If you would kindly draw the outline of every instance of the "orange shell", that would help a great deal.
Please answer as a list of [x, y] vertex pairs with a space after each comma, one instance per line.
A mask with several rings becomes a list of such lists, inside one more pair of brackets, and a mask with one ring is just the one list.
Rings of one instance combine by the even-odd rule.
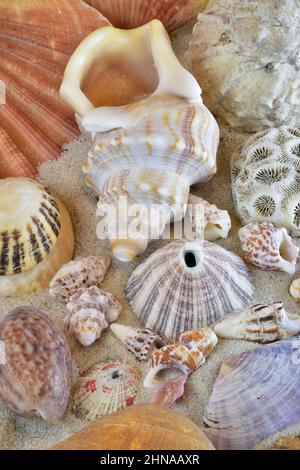
[[135, 28], [147, 23], [154, 19], [159, 19], [168, 31], [172, 31], [182, 26], [196, 16], [207, 4], [209, 0], [118, 0], [85, 0], [85, 2], [97, 9], [106, 17], [110, 20], [113, 26], [126, 29]]
[[213, 445], [200, 429], [191, 421], [180, 413], [172, 409], [155, 405], [135, 405], [109, 415], [97, 421], [55, 446], [53, 450], [214, 450]]
[[90, 32], [109, 23], [99, 12], [78, 0], [0, 0], [0, 173], [0, 178], [11, 176], [20, 176], [35, 177], [38, 164], [59, 157], [62, 145], [78, 135], [77, 126], [73, 117], [73, 111], [60, 99], [58, 91], [68, 59], [76, 47]]

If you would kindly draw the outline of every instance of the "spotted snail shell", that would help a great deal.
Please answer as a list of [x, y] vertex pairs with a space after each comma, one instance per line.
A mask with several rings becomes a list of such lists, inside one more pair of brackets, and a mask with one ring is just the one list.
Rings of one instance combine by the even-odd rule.
[[[174, 219], [179, 220], [183, 218], [188, 199], [189, 189], [192, 184], [209, 180], [216, 173], [216, 156], [219, 139], [219, 128], [214, 118], [202, 101], [200, 87], [192, 75], [181, 66], [173, 51], [167, 34], [161, 22], [155, 20], [135, 30], [121, 30], [108, 26], [96, 31], [86, 38], [77, 49], [68, 63], [61, 88], [61, 95], [73, 108], [79, 116], [83, 129], [92, 135], [93, 145], [83, 166], [87, 184], [93, 188], [99, 197], [97, 214], [106, 220], [98, 223], [97, 234], [100, 239], [108, 238], [114, 255], [122, 261], [130, 261], [145, 251], [149, 240], [159, 237], [168, 223]], [[139, 229], [133, 230], [131, 220], [136, 219]], [[120, 202], [126, 199], [126, 207]], [[150, 225], [148, 214], [151, 209]], [[125, 227], [125, 232], [121, 232], [121, 227]], [[138, 212], [135, 204], [139, 204]]]
[[0, 322], [0, 343], [2, 354], [0, 354], [0, 398], [7, 406], [19, 415], [30, 416], [35, 412], [51, 423], [59, 421], [63, 416], [67, 406], [72, 380], [72, 363], [70, 350], [63, 334], [51, 317], [47, 314], [32, 307], [18, 307], [4, 316]]
[[0, 179], [0, 295], [18, 295], [48, 286], [50, 279], [59, 268], [72, 257], [74, 240], [72, 224], [68, 213], [63, 203], [35, 181], [23, 178]]

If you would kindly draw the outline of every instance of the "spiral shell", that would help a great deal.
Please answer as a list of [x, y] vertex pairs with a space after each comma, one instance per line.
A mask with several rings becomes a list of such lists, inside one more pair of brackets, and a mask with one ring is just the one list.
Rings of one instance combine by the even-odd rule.
[[272, 128], [254, 135], [246, 142], [241, 151], [236, 152], [233, 156], [231, 164], [231, 175], [232, 191], [235, 208], [237, 214], [243, 224], [253, 223], [272, 223], [278, 227], [284, 227], [294, 236], [300, 236], [300, 194], [299, 190], [300, 152], [300, 131], [298, 127], [282, 126], [278, 128]]
[[70, 259], [72, 255], [74, 244], [73, 228], [67, 211], [63, 204], [56, 196], [52, 196], [48, 191], [35, 181], [24, 178], [7, 178], [0, 180], [0, 295], [13, 295], [20, 294], [48, 286], [49, 281], [53, 275], [62, 264]]
[[286, 313], [283, 307], [283, 302], [275, 302], [271, 304], [258, 304], [239, 312], [237, 312], [226, 318], [215, 326], [214, 330], [217, 336], [228, 339], [239, 339], [262, 343], [268, 343], [280, 340], [289, 336], [293, 336], [300, 333], [300, 318], [295, 315], [291, 315]]
[[[77, 49], [68, 63], [61, 88], [61, 95], [73, 108], [80, 117], [83, 129], [92, 135], [93, 145], [83, 166], [87, 184], [93, 188], [99, 197], [97, 215], [104, 218], [97, 227], [97, 235], [100, 239], [109, 238], [114, 256], [123, 261], [130, 261], [145, 251], [149, 240], [161, 236], [165, 226], [173, 219], [182, 219], [185, 211], [190, 185], [210, 179], [216, 173], [216, 156], [219, 139], [219, 128], [214, 118], [202, 101], [200, 87], [192, 75], [181, 66], [174, 53], [163, 25], [156, 19], [134, 30], [122, 30], [111, 27], [105, 27], [88, 36]], [[132, 218], [136, 220], [139, 230], [132, 229]]]
[[4, 316], [0, 322], [0, 344], [2, 352], [0, 363], [0, 398], [7, 406], [20, 415], [29, 416], [36, 412], [49, 422], [54, 423], [63, 418], [66, 409], [70, 392], [72, 377], [72, 363], [70, 351], [63, 333], [49, 315], [32, 307], [18, 307]]
[[109, 267], [111, 260], [109, 256], [90, 256], [86, 257], [78, 257], [63, 266], [55, 275], [51, 281], [49, 287], [49, 294], [58, 299], [65, 302], [69, 300], [71, 296], [75, 294], [80, 287], [89, 287], [101, 283]]
[[110, 327], [114, 335], [121, 341], [126, 345], [127, 349], [135, 355], [136, 359], [142, 362], [146, 362], [150, 357], [154, 349], [167, 345], [167, 341], [164, 337], [147, 328], [143, 329], [137, 329], [127, 326], [119, 324], [112, 324]]
[[262, 269], [267, 270], [284, 271], [290, 274], [295, 273], [297, 259], [299, 250], [293, 243], [285, 228], [278, 229], [269, 223], [256, 224], [251, 223], [239, 230], [239, 235], [245, 259], [250, 263]]
[[176, 344], [167, 345], [158, 350], [153, 353], [150, 369], [144, 381], [144, 387], [155, 387], [157, 384], [154, 379], [155, 377], [161, 369], [172, 368], [178, 369], [186, 376], [188, 376], [198, 368], [204, 364], [207, 357], [214, 348], [218, 341], [218, 340], [214, 332], [209, 328], [203, 328], [185, 332], [180, 335], [179, 336]]
[[120, 303], [109, 293], [102, 290], [95, 286], [87, 288], [79, 288], [76, 293], [71, 296], [67, 305], [67, 309], [69, 313], [67, 320], [70, 330], [83, 346], [90, 346], [95, 340], [100, 338], [103, 330], [107, 328], [109, 324], [117, 319], [122, 308]]
[[249, 449], [266, 438], [300, 421], [300, 376], [298, 352], [299, 348], [299, 337], [262, 346], [226, 360], [221, 367], [215, 383], [212, 394], [204, 413], [204, 422], [209, 428], [205, 430], [206, 435], [210, 438], [217, 449]]
[[249, 272], [242, 260], [234, 254], [215, 244], [201, 240], [188, 241], [184, 240], [179, 240], [171, 243], [155, 252], [134, 270], [127, 284], [125, 292], [128, 300], [143, 326], [151, 329], [166, 336], [168, 340], [174, 341], [181, 332], [188, 330], [211, 325], [236, 309], [248, 305], [251, 300], [253, 293]]
[[77, 382], [74, 394], [74, 410], [79, 416], [91, 421], [128, 406], [133, 405], [137, 391], [139, 376], [136, 370], [118, 362], [111, 362], [107, 363], [98, 363], [83, 374]]

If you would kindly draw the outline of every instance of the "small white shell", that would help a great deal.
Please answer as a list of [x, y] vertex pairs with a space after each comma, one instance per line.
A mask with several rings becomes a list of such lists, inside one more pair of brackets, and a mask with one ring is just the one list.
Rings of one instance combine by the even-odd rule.
[[291, 238], [284, 227], [279, 229], [268, 223], [257, 224], [251, 223], [239, 230], [239, 236], [246, 261], [247, 261], [255, 266], [265, 270], [270, 270], [283, 271], [292, 274], [295, 272], [299, 248], [294, 245]]
[[93, 285], [98, 285], [103, 280], [112, 259], [108, 256], [89, 256], [87, 257], [79, 257], [64, 265], [56, 274], [51, 281], [49, 287], [49, 291], [50, 295], [62, 301], [67, 302], [72, 295], [75, 294], [78, 289], [82, 287], [89, 287]]
[[[231, 220], [227, 211], [218, 209], [216, 205], [210, 203], [197, 196], [190, 194], [188, 201], [190, 214], [189, 214], [192, 226], [192, 231], [199, 237], [209, 241], [214, 241], [220, 238], [227, 238], [229, 232], [231, 227]], [[203, 224], [202, 231], [200, 227], [201, 234], [197, 228], [197, 217], [198, 215], [200, 220], [201, 218], [201, 213], [203, 217]], [[201, 226], [201, 220], [198, 222]]]
[[69, 300], [67, 307], [69, 314], [68, 318], [66, 320], [72, 333], [83, 346], [89, 346], [96, 340], [100, 338], [102, 331], [108, 327], [108, 324], [116, 320], [121, 312], [121, 304], [109, 293], [102, 290], [96, 286], [92, 286], [88, 288], [80, 288]]
[[272, 304], [259, 304], [251, 307], [240, 312], [237, 312], [226, 318], [215, 326], [214, 330], [218, 337], [229, 339], [239, 339], [262, 343], [268, 343], [280, 340], [289, 336], [294, 336], [300, 332], [300, 317], [292, 315], [286, 313], [283, 307], [283, 302], [276, 302]]
[[109, 363], [99, 363], [88, 370], [79, 378], [75, 387], [74, 398], [74, 410], [79, 416], [91, 421], [133, 404], [137, 391], [139, 379], [139, 373], [134, 369], [118, 362], [111, 362]]
[[290, 286], [290, 293], [299, 303], [300, 299], [300, 278], [294, 280], [293, 281]]

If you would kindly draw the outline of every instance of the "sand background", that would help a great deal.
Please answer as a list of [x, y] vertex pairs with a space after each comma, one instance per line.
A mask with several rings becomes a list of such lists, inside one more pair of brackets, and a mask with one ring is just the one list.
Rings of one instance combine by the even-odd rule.
[[[89, 149], [90, 143], [84, 136], [67, 145], [60, 160], [44, 164], [40, 169], [39, 179], [46, 186], [61, 197], [69, 210], [73, 221], [76, 238], [76, 248], [75, 255], [83, 255], [108, 253], [105, 247], [95, 236], [96, 220], [96, 199], [89, 189], [85, 187], [81, 170], [81, 165]], [[93, 346], [85, 349], [70, 336], [64, 324], [65, 306], [50, 297], [47, 290], [41, 292], [14, 299], [0, 299], [0, 318], [13, 307], [21, 305], [31, 305], [46, 311], [55, 318], [66, 334], [75, 361], [82, 371], [98, 361], [123, 360], [139, 369], [141, 373], [141, 381], [136, 403], [146, 403], [149, 398], [148, 391], [143, 388], [142, 379], [148, 370], [148, 364], [140, 365], [108, 329]], [[83, 420], [78, 419], [69, 408], [62, 422], [55, 426], [49, 425], [40, 418], [27, 419], [16, 416], [0, 403], [0, 449], [47, 449], [88, 424]], [[203, 410], [210, 396], [215, 379], [222, 362], [231, 356], [257, 347], [249, 342], [220, 340], [214, 351], [204, 366], [194, 373], [187, 382], [184, 396], [175, 404], [175, 408], [182, 412], [201, 427]], [[233, 152], [248, 138], [247, 134], [236, 133], [226, 126], [221, 126], [221, 139], [218, 154], [218, 174], [204, 186], [193, 189], [192, 192], [229, 211], [232, 221], [232, 228], [228, 238], [218, 243], [240, 255], [241, 253], [237, 232], [240, 225], [234, 213], [230, 192], [229, 161]], [[286, 273], [267, 273], [251, 267], [255, 289], [255, 297], [253, 302], [270, 302], [283, 299], [286, 310], [292, 313], [299, 313], [299, 307], [287, 291], [292, 278]], [[124, 307], [118, 321], [123, 324], [138, 325], [136, 318], [122, 293], [129, 275], [139, 262], [168, 241], [157, 241], [150, 244], [147, 251], [139, 261], [129, 264], [123, 264], [113, 260], [111, 267], [101, 287], [113, 293]], [[192, 25], [188, 25], [172, 35], [173, 47], [180, 60], [185, 63], [184, 55], [191, 37]], [[295, 436], [300, 434], [300, 424], [279, 434]], [[271, 437], [258, 447], [269, 447], [280, 435]], [[300, 247], [300, 240], [295, 242]]]

